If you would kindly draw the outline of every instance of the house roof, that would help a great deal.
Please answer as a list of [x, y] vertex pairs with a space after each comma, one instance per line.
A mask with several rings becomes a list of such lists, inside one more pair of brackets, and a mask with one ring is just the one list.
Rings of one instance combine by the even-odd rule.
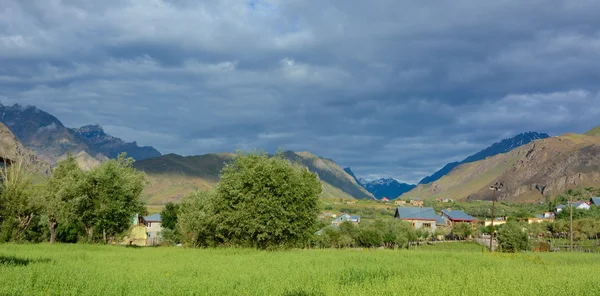
[[397, 207], [396, 213], [401, 219], [416, 220], [424, 220], [437, 221], [440, 217], [436, 215], [434, 209], [430, 207]]
[[325, 230], [330, 228], [332, 229], [339, 230], [340, 228], [340, 227], [334, 224], [326, 226], [325, 227], [321, 229], [314, 233], [316, 235], [321, 235]]
[[592, 204], [597, 205], [595, 206], [600, 206], [600, 197], [592, 197], [590, 200]]
[[348, 221], [355, 222], [359, 222], [360, 220], [360, 216], [352, 216], [348, 214], [344, 214], [332, 221], [333, 222], [340, 222], [340, 223]]
[[562, 205], [559, 205], [555, 208], [559, 209], [562, 209], [566, 207], [566, 205], [560, 204]]
[[576, 208], [582, 205], [585, 205], [583, 204], [590, 206], [586, 203], [588, 202], [580, 201], [575, 203], [572, 205]]
[[157, 213], [152, 215], [144, 217], [144, 219], [148, 222], [161, 222], [161, 215]]
[[476, 221], [476, 218], [473, 217], [460, 210], [442, 210], [442, 213], [446, 215], [451, 221]]
[[441, 216], [437, 216], [438, 218], [436, 220], [436, 224], [439, 225], [443, 225], [447, 224], [447, 219], [445, 217]]

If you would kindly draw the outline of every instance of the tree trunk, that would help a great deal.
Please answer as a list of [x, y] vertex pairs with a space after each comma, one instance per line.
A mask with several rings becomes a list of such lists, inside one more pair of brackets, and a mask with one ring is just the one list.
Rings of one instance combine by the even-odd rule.
[[86, 227], [88, 226], [85, 227], [88, 237], [88, 243], [91, 243], [93, 240], [93, 227]]
[[107, 230], [103, 229], [103, 236], [104, 244], [107, 244], [107, 236], [106, 231]]
[[50, 244], [54, 244], [56, 239], [56, 229], [57, 223], [49, 219], [48, 224], [48, 225], [50, 232]]

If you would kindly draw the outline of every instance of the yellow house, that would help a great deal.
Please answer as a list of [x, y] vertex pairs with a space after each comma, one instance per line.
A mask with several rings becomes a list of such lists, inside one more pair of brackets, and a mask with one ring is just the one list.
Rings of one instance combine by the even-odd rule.
[[130, 229], [129, 233], [124, 239], [124, 244], [128, 245], [146, 246], [148, 237], [147, 228], [147, 223], [142, 215], [136, 214], [132, 219], [132, 225]]

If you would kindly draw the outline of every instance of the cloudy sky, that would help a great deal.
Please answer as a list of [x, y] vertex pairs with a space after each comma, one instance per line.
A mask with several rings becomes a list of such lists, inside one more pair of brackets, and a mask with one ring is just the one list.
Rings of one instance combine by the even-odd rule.
[[152, 145], [164, 153], [193, 154], [259, 148], [274, 152], [279, 147], [298, 151], [305, 150], [336, 160], [341, 166], [350, 166], [361, 178], [391, 177], [413, 183], [451, 161], [459, 160], [503, 138], [527, 131], [547, 132], [555, 136], [568, 131], [583, 132], [600, 123], [600, 2], [593, 0], [562, 1], [482, 0], [420, 1], [294, 0], [116, 0], [94, 1], [72, 0], [1, 0], [0, 5], [0, 101], [5, 104], [19, 103], [35, 105], [57, 116], [67, 127], [101, 123], [110, 134], [145, 145]]

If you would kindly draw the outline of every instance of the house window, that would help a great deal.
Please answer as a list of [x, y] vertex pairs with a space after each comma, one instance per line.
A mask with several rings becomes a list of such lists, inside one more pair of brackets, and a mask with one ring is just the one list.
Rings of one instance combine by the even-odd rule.
[[151, 227], [152, 223], [150, 222], [148, 222], [148, 226], [146, 227]]
[[423, 223], [423, 228], [424, 228], [428, 229], [432, 227], [432, 224], [430, 223]]

